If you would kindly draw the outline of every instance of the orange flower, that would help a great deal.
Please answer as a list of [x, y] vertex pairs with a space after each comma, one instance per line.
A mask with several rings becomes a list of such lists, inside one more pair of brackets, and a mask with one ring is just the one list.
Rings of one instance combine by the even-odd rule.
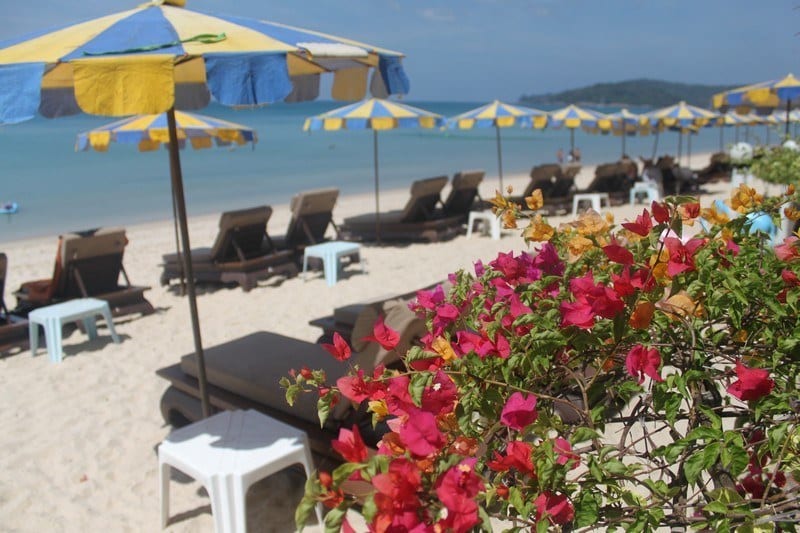
[[657, 307], [669, 316], [671, 319], [676, 320], [680, 318], [686, 318], [691, 316], [698, 317], [702, 317], [704, 313], [704, 309], [700, 303], [693, 300], [685, 290], [680, 292], [660, 302]]
[[524, 230], [523, 237], [527, 240], [538, 242], [548, 241], [553, 238], [555, 231], [553, 227], [543, 221], [542, 216], [537, 214], [531, 221], [528, 227]]
[[587, 238], [581, 235], [576, 235], [570, 239], [567, 244], [570, 253], [574, 256], [580, 257], [581, 255], [594, 246], [593, 242]]
[[667, 273], [667, 267], [670, 257], [668, 250], [662, 249], [659, 255], [653, 255], [650, 260], [650, 266], [652, 270], [653, 276], [656, 280], [663, 283], [666, 280], [670, 279]]
[[789, 206], [784, 209], [784, 214], [789, 220], [794, 221], [800, 220], [800, 211], [793, 206]]
[[388, 414], [388, 407], [385, 400], [372, 400], [368, 402], [368, 410], [376, 415], [380, 419], [385, 418]]
[[443, 336], [439, 336], [434, 339], [432, 346], [433, 350], [442, 357], [445, 361], [449, 361], [455, 358], [456, 356], [455, 352], [452, 347], [449, 341], [447, 341]]
[[761, 204], [763, 200], [763, 196], [755, 191], [755, 189], [751, 188], [744, 184], [741, 184], [738, 189], [731, 192], [731, 207], [740, 213], [745, 213], [752, 208]]
[[650, 324], [654, 316], [655, 306], [652, 302], [647, 301], [643, 301], [638, 303], [629, 320], [630, 326], [636, 329], [646, 329]]
[[609, 223], [599, 214], [593, 210], [589, 210], [579, 216], [579, 219], [575, 222], [578, 233], [585, 236], [602, 234], [608, 231], [609, 227]]
[[702, 209], [701, 216], [711, 224], [718, 224], [722, 225], [730, 221], [729, 217], [725, 214], [718, 211], [717, 210], [714, 204], [712, 204], [711, 207]]
[[535, 189], [531, 195], [525, 198], [526, 204], [530, 210], [535, 211], [542, 208], [544, 204], [543, 195], [541, 189]]
[[516, 217], [513, 210], [507, 210], [503, 212], [501, 219], [503, 223], [503, 227], [506, 229], [512, 229], [517, 228]]

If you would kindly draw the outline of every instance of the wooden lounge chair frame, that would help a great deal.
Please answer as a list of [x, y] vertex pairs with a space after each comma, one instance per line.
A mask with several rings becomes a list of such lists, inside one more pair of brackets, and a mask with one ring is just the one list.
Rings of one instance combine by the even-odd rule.
[[[246, 209], [224, 212], [220, 217], [218, 234], [211, 248], [196, 248], [191, 251], [193, 263], [194, 277], [197, 282], [220, 283], [236, 283], [246, 292], [255, 287], [258, 281], [280, 274], [290, 277], [296, 276], [298, 271], [292, 250], [277, 250], [270, 240], [266, 230], [267, 223], [273, 212], [271, 207], [266, 205]], [[182, 258], [175, 254], [165, 254], [163, 258], [163, 269], [160, 280], [162, 285], [169, 285], [171, 280], [181, 278], [183, 274]]]
[[11, 315], [4, 301], [4, 292], [8, 261], [5, 253], [0, 253], [0, 354], [9, 352], [17, 348], [23, 350], [29, 347], [28, 324], [27, 320]]
[[[434, 242], [455, 236], [462, 231], [459, 215], [452, 217], [442, 216], [436, 207], [441, 203], [441, 193], [448, 180], [447, 176], [439, 176], [415, 181], [411, 186], [409, 199], [403, 210], [380, 214], [380, 240], [385, 241], [399, 241], [403, 242], [420, 241]], [[340, 228], [341, 235], [345, 240], [366, 241], [375, 241], [378, 237], [376, 231], [376, 218], [374, 212], [363, 215], [347, 218]]]
[[442, 212], [444, 217], [462, 217], [462, 222], [466, 222], [470, 211], [476, 207], [476, 204], [482, 203], [479, 192], [479, 187], [485, 176], [485, 170], [470, 170], [457, 172], [453, 177], [451, 184], [451, 188], [442, 206]]
[[[64, 234], [60, 237], [53, 277], [49, 279], [26, 282], [15, 294], [19, 303], [14, 313], [25, 315], [36, 308], [76, 298], [94, 297], [108, 301], [114, 317], [136, 313], [151, 314], [155, 310], [143, 293], [151, 287], [133, 286], [123, 265], [124, 251], [128, 241], [123, 228], [103, 228], [79, 233]], [[123, 284], [119, 283], [120, 276], [125, 280]]]
[[339, 195], [339, 188], [326, 188], [301, 192], [293, 197], [290, 204], [291, 218], [285, 236], [279, 237], [270, 237], [272, 242], [276, 249], [291, 249], [302, 256], [303, 249], [307, 246], [325, 242], [328, 226], [332, 226], [337, 236], [340, 231], [333, 220], [333, 210]]
[[575, 189], [575, 178], [582, 167], [577, 164], [566, 165], [552, 164], [540, 164], [532, 168], [530, 172], [530, 181], [521, 195], [512, 197], [511, 200], [526, 207], [524, 198], [530, 196], [537, 188], [542, 191], [544, 203], [541, 212], [548, 215], [562, 214], [569, 211]]

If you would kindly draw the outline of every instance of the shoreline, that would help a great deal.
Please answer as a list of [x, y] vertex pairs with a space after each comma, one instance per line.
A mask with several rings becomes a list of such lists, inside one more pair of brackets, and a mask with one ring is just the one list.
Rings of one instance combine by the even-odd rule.
[[[152, 287], [144, 294], [157, 310], [153, 315], [115, 318], [115, 327], [123, 342], [113, 345], [105, 327], [100, 326], [97, 339], [90, 341], [77, 330], [63, 338], [65, 357], [61, 364], [51, 364], [41, 350], [35, 358], [27, 351], [0, 358], [0, 396], [7, 408], [0, 413], [2, 427], [0, 467], [6, 474], [0, 482], [0, 521], [9, 531], [76, 530], [150, 531], [160, 529], [156, 447], [172, 429], [160, 418], [159, 401], [169, 382], [157, 377], [154, 371], [177, 362], [182, 355], [194, 351], [187, 300], [158, 285], [161, 255], [175, 250], [172, 220], [128, 226], [124, 264], [132, 284]], [[337, 284], [328, 288], [319, 272], [288, 279], [272, 277], [247, 293], [238, 288], [202, 287], [197, 296], [203, 345], [207, 348], [260, 330], [276, 332], [308, 342], [315, 342], [321, 331], [307, 322], [332, 313], [333, 308], [389, 294], [399, 294], [438, 282], [457, 269], [472, 269], [475, 260], [491, 261], [501, 252], [526, 250], [519, 230], [505, 232], [499, 241], [475, 234], [469, 239], [461, 235], [449, 241], [391, 246], [362, 245], [362, 255], [368, 266], [366, 274], [358, 268], [347, 268]], [[248, 497], [249, 510], [264, 531], [294, 531], [293, 510], [302, 492], [304, 476], [290, 468], [255, 485]], [[10, 307], [16, 303], [12, 293], [24, 281], [51, 276], [57, 239], [56, 235], [3, 243], [9, 262], [5, 296]], [[182, 475], [172, 476], [169, 532], [211, 531], [213, 527], [208, 497], [199, 484]], [[219, 214], [193, 217], [188, 221], [192, 247], [210, 246], [216, 235]], [[370, 193], [341, 196], [334, 210], [334, 221], [371, 210], [375, 203]], [[273, 236], [285, 231], [290, 216], [288, 204], [276, 205], [268, 227]], [[381, 191], [381, 210], [402, 208], [408, 197], [408, 189]], [[616, 223], [635, 218], [646, 205], [613, 207]], [[518, 190], [528, 182], [527, 174], [506, 175], [503, 181]], [[712, 198], [727, 197], [727, 184], [717, 185], [702, 201], [705, 206]], [[483, 199], [491, 198], [497, 180], [488, 178], [480, 188]], [[577, 181], [583, 188], [593, 175], [593, 166], [585, 165]], [[708, 153], [693, 156], [696, 168], [708, 161]], [[569, 216], [547, 217], [553, 225], [573, 219]], [[316, 523], [305, 531], [323, 531]]]

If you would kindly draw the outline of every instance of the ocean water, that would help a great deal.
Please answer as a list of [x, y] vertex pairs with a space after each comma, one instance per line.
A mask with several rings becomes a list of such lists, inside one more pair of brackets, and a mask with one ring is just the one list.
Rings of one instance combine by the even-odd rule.
[[[18, 214], [0, 216], [0, 242], [110, 225], [120, 226], [172, 218], [167, 150], [141, 153], [132, 145], [111, 145], [108, 152], [74, 152], [76, 134], [111, 122], [109, 118], [81, 115], [53, 120], [39, 118], [16, 125], [0, 127], [0, 203], [14, 201], [21, 206]], [[335, 102], [313, 102], [298, 104], [280, 104], [252, 110], [234, 110], [214, 105], [199, 112], [248, 125], [259, 133], [256, 147], [216, 148], [201, 150], [186, 149], [180, 152], [189, 217], [256, 205], [285, 203], [298, 191], [320, 187], [337, 186], [343, 195], [373, 191], [373, 131], [302, 132], [303, 119], [342, 105]], [[451, 175], [461, 169], [484, 168], [488, 177], [497, 177], [497, 154], [494, 128], [465, 131], [404, 129], [379, 132], [380, 188], [405, 188], [415, 179], [444, 174]], [[569, 150], [569, 130], [507, 128], [502, 130], [503, 170], [506, 175], [528, 171], [536, 164], [554, 161], [557, 149]], [[574, 144], [581, 149], [585, 164], [617, 160], [621, 151], [621, 138], [608, 135], [594, 135], [577, 130]], [[413, 105], [451, 117], [483, 103], [409, 101]], [[719, 129], [709, 128], [692, 137], [692, 152], [719, 150], [720, 143]], [[626, 152], [633, 157], [653, 155], [654, 136], [626, 138]], [[677, 153], [678, 134], [668, 132], [659, 135], [657, 154]], [[750, 138], [766, 136], [764, 128], [750, 128]], [[734, 131], [725, 130], [725, 143], [734, 141]]]

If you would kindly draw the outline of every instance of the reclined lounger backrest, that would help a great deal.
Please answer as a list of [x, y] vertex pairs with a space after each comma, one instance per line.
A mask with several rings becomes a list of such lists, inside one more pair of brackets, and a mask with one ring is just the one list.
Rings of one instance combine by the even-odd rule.
[[562, 177], [561, 166], [557, 164], [542, 164], [532, 168], [530, 174], [530, 181], [522, 194], [523, 198], [529, 196], [537, 189], [541, 189], [544, 197], [553, 196], [552, 191], [553, 185]]
[[326, 188], [317, 190], [302, 192], [293, 197], [290, 205], [292, 214], [285, 238], [285, 246], [292, 247], [317, 244], [324, 241], [327, 228], [332, 221], [332, 212], [339, 194], [339, 188]]
[[485, 171], [481, 170], [470, 170], [456, 173], [453, 178], [450, 191], [443, 205], [443, 210], [446, 215], [468, 215], [478, 195], [478, 188], [485, 175]]
[[122, 264], [125, 247], [128, 242], [123, 228], [102, 228], [91, 232], [80, 234], [73, 233], [61, 236], [61, 249], [60, 254], [62, 273], [55, 282], [52, 295], [58, 298], [71, 298], [97, 295], [119, 290], [119, 278], [123, 268]]
[[7, 257], [5, 253], [0, 253], [0, 324], [6, 323], [6, 318], [8, 314], [8, 310], [5, 303], [4, 298], [5, 281], [7, 273]]
[[432, 219], [436, 206], [441, 200], [440, 194], [448, 180], [447, 176], [439, 176], [415, 181], [412, 185], [410, 191], [410, 197], [403, 210], [400, 220], [400, 222], [420, 222]]
[[[273, 212], [271, 207], [265, 205], [246, 209], [224, 212], [220, 217], [218, 233], [211, 250], [211, 259], [216, 262], [223, 262], [238, 261], [264, 254], [263, 244], [265, 239], [267, 223]], [[239, 252], [240, 250], [244, 257], [240, 257]]]

